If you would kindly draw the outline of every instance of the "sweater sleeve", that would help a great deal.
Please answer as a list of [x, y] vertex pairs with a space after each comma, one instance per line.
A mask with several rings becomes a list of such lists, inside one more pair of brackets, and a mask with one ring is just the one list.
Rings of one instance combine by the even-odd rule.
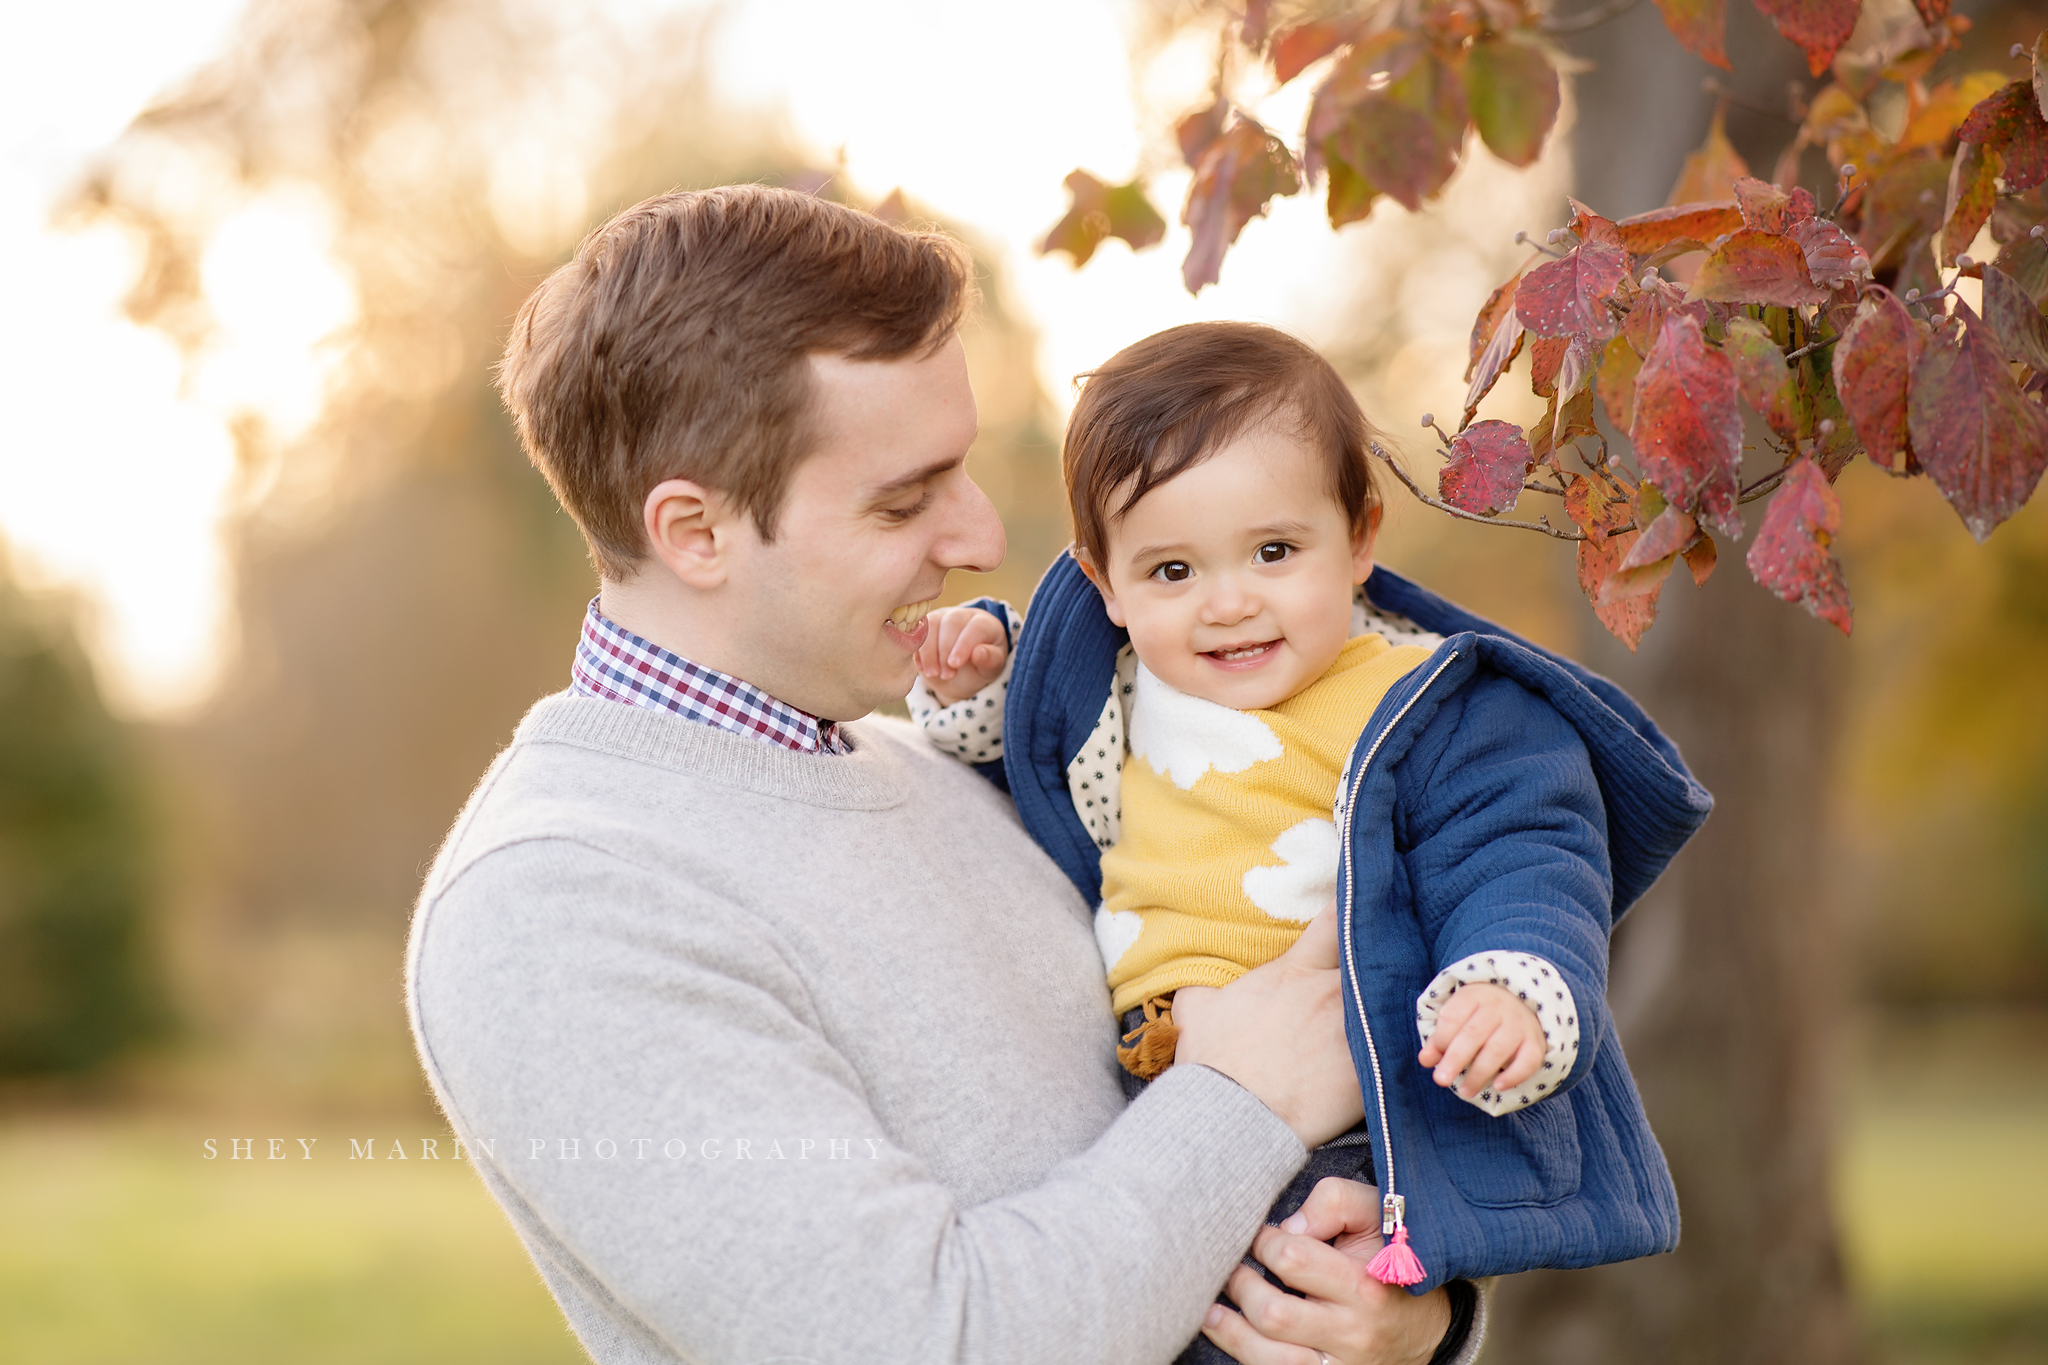
[[1575, 1054], [1562, 1067], [1554, 1057], [1531, 1083], [1540, 1098], [1571, 1088], [1589, 1069], [1601, 1046], [1599, 1011], [1580, 1011], [1575, 1004], [1605, 998], [1612, 895], [1604, 803], [1584, 744], [1571, 724], [1542, 698], [1503, 676], [1483, 674], [1437, 716], [1407, 761], [1396, 826], [1435, 973], [1487, 955], [1529, 957], [1559, 977], [1567, 1025], [1577, 1033]]
[[[1233, 1081], [1201, 1067], [1176, 1068], [1131, 1105], [1089, 1148], [1048, 1168], [1035, 1186], [964, 1204], [881, 1125], [854, 1065], [834, 1045], [780, 943], [754, 918], [706, 893], [680, 902], [672, 884], [580, 843], [538, 839], [486, 854], [422, 908], [412, 975], [415, 1037], [438, 1096], [459, 1135], [497, 1140], [482, 1170], [574, 1319], [577, 1299], [599, 1303], [650, 1339], [617, 1359], [672, 1355], [707, 1365], [781, 1359], [827, 1362], [1168, 1362], [1197, 1330], [1203, 1311], [1305, 1153], [1287, 1126]], [[601, 1361], [615, 1357], [585, 1334]]]

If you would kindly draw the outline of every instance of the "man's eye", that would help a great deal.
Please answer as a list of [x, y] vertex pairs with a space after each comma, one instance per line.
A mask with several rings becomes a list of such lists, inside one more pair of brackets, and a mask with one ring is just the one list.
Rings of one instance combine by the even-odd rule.
[[1170, 561], [1158, 565], [1152, 572], [1152, 576], [1164, 582], [1175, 583], [1184, 581], [1191, 576], [1191, 568], [1183, 561]]
[[896, 507], [886, 507], [881, 509], [882, 515], [893, 522], [905, 522], [926, 509], [932, 501], [932, 494], [928, 491], [912, 504]]
[[1285, 559], [1293, 548], [1285, 542], [1269, 542], [1260, 547], [1256, 555], [1257, 562], [1264, 564], [1276, 563]]

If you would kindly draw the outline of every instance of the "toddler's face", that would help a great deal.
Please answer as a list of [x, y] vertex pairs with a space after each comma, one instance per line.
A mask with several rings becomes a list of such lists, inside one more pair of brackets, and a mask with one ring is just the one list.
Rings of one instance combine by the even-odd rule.
[[1156, 676], [1180, 691], [1238, 709], [1269, 708], [1306, 687], [1330, 667], [1350, 634], [1352, 590], [1370, 574], [1378, 511], [1365, 531], [1355, 537], [1344, 510], [1328, 490], [1320, 458], [1290, 434], [1261, 427], [1240, 435], [1206, 460], [1147, 493], [1109, 532], [1106, 564], [1089, 575], [1102, 591], [1111, 620], [1128, 630], [1137, 656]]

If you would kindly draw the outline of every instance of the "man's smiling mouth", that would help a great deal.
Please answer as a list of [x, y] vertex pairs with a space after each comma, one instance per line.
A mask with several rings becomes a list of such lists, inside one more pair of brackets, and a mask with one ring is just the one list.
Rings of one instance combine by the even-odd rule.
[[899, 607], [893, 610], [888, 617], [889, 622], [899, 630], [907, 634], [915, 630], [937, 603], [937, 598]]

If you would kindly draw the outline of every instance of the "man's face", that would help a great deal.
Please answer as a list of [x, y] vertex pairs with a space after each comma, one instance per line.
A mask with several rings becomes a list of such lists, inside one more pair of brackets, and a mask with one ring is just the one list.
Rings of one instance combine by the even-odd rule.
[[1002, 525], [987, 497], [968, 479], [963, 463], [979, 426], [962, 344], [954, 336], [931, 355], [887, 361], [855, 361], [835, 356], [812, 356], [814, 450], [792, 474], [770, 544], [749, 538], [731, 579], [751, 619], [737, 624], [749, 634], [759, 659], [749, 679], [790, 705], [827, 719], [853, 719], [907, 693], [916, 675], [914, 656], [928, 629], [923, 619], [953, 568], [985, 573], [1000, 564], [1007, 546]]
[[1092, 572], [1113, 621], [1127, 628], [1138, 659], [1158, 678], [1182, 692], [1238, 709], [1271, 708], [1316, 680], [1332, 665], [1349, 635], [1353, 587], [1372, 570], [1372, 530], [1354, 531], [1345, 510], [1328, 491], [1321, 461], [1300, 440], [1266, 425], [1236, 437], [1201, 462], [1148, 492], [1110, 528], [1104, 571]]

